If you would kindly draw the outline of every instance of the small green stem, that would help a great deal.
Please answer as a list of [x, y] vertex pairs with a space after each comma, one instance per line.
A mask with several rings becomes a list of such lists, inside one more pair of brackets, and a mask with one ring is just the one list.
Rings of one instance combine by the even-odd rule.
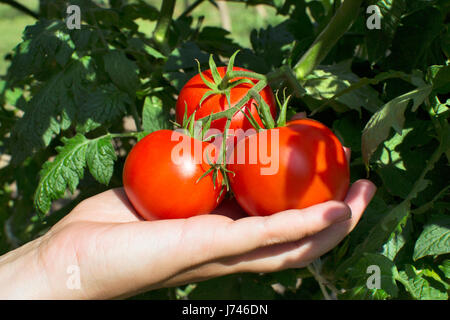
[[[222, 79], [222, 80], [218, 86], [217, 85], [218, 90], [226, 90], [228, 86], [228, 83], [230, 79], [230, 76], [226, 74]], [[232, 76], [231, 78], [233, 78]]]
[[327, 26], [320, 34], [308, 50], [302, 57], [294, 68], [294, 72], [298, 80], [302, 80], [322, 62], [337, 42], [351, 26], [358, 15], [362, 0], [345, 0]]
[[247, 78], [251, 78], [259, 80], [267, 80], [267, 76], [265, 75], [254, 72], [248, 71], [233, 71], [228, 75], [228, 79], [227, 80], [236, 78], [240, 77]]
[[126, 133], [109, 134], [99, 137], [100, 138], [104, 138], [102, 137], [108, 136], [112, 138], [123, 138], [132, 137], [136, 137], [141, 133], [139, 132], [128, 132]]
[[23, 5], [22, 4], [12, 0], [0, 0], [0, 3], [4, 3], [9, 5], [18, 10], [36, 19], [39, 19], [39, 15], [33, 11]]
[[197, 6], [201, 4], [204, 0], [196, 0], [195, 2], [190, 5], [186, 9], [179, 17], [179, 18], [184, 17], [190, 15], [190, 14]]
[[[238, 102], [235, 106], [226, 110], [221, 112], [215, 113], [211, 116], [211, 120], [214, 120], [223, 118], [227, 118], [231, 116], [232, 116], [244, 106], [252, 97], [252, 91], [258, 93], [268, 84], [265, 80], [261, 80], [250, 89]], [[203, 122], [201, 123], [205, 123], [209, 120], [210, 116], [206, 116], [197, 120]]]
[[164, 0], [161, 7], [160, 16], [154, 31], [153, 36], [155, 42], [163, 52], [163, 53], [168, 54], [170, 50], [168, 46], [168, 34], [169, 28], [171, 23], [175, 5], [176, 0]]
[[329, 294], [325, 286], [324, 287], [324, 282], [325, 282], [323, 278], [317, 270], [316, 271], [314, 267], [311, 263], [310, 265], [307, 265], [307, 268], [311, 274], [312, 274], [319, 286], [323, 295], [325, 300], [333, 300], [331, 296]]
[[429, 210], [432, 209], [435, 202], [442, 197], [447, 194], [450, 188], [450, 186], [447, 186], [438, 193], [432, 200], [425, 204], [412, 211], [413, 214], [415, 215], [419, 215], [425, 213]]

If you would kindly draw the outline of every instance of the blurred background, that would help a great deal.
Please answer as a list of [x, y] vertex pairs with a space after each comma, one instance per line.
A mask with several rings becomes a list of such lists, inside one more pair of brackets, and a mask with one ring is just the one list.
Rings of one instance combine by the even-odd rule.
[[[252, 29], [264, 28], [268, 25], [274, 25], [283, 21], [284, 17], [276, 14], [276, 8], [261, 5], [257, 6], [248, 6], [243, 3], [227, 2], [222, 1], [218, 2], [219, 9], [214, 6], [211, 2], [205, 1], [196, 8], [197, 9], [191, 13], [194, 18], [204, 17], [204, 24], [210, 26], [220, 26], [234, 33], [234, 41], [244, 47], [250, 47], [250, 33]], [[29, 15], [6, 4], [0, 1], [0, 75], [5, 75], [9, 62], [4, 59], [20, 41], [23, 30], [28, 25], [34, 24], [35, 19]], [[17, 0], [16, 2], [35, 12], [39, 12], [39, 0]], [[150, 35], [154, 28], [155, 22], [151, 22], [140, 19], [137, 22], [142, 32]], [[177, 4], [175, 11], [175, 16], [179, 15], [196, 0], [184, 0]], [[161, 6], [162, 1], [156, 0], [146, 0], [146, 2], [157, 8]], [[95, 2], [100, 5], [104, 4], [106, 1], [99, 0]]]

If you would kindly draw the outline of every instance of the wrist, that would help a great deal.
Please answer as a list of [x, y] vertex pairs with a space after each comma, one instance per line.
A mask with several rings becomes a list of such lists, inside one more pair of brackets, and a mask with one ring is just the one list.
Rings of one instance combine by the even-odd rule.
[[11, 251], [0, 257], [0, 299], [46, 299], [50, 298], [51, 291], [46, 276], [45, 270], [40, 266], [38, 257], [39, 253], [38, 248], [41, 240], [40, 238], [30, 242], [15, 250]]

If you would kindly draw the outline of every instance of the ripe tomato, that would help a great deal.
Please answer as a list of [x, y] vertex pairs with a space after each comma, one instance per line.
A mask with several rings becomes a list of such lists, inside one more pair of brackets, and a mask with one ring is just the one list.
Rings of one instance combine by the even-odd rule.
[[[138, 213], [146, 220], [178, 218], [186, 218], [197, 215], [210, 213], [220, 202], [219, 196], [222, 185], [222, 176], [219, 171], [214, 184], [212, 172], [196, 182], [210, 167], [208, 163], [203, 161], [203, 153], [211, 144], [197, 140], [178, 132], [169, 130], [160, 130], [147, 135], [134, 146], [128, 155], [124, 166], [123, 181], [125, 191], [130, 201]], [[214, 157], [214, 150], [211, 151], [212, 157]], [[182, 145], [187, 148], [181, 150]]]
[[[205, 93], [211, 89], [203, 82], [199, 73], [188, 81], [181, 90], [176, 103], [176, 121], [181, 124], [187, 107], [187, 118], [196, 110], [195, 120], [209, 116], [212, 112], [216, 113], [224, 111], [229, 108], [225, 94], [214, 94], [205, 99], [200, 106], [200, 102]], [[245, 82], [230, 89], [230, 99], [231, 107], [234, 107], [239, 100], [254, 86]], [[254, 127], [251, 124], [242, 112], [237, 111], [231, 119], [230, 129], [241, 129], [246, 130]], [[269, 106], [273, 117], [276, 117], [276, 106], [274, 96], [270, 87], [266, 86], [260, 93], [261, 97]], [[262, 128], [263, 126], [256, 107], [256, 101], [251, 99], [240, 109], [248, 115], [251, 114]], [[223, 118], [212, 121], [211, 127], [219, 130], [223, 133], [227, 120]], [[214, 82], [211, 70], [201, 72], [207, 81]], [[226, 67], [218, 67], [217, 69], [221, 77], [225, 77]], [[250, 71], [239, 67], [234, 67], [233, 70], [240, 71]], [[256, 79], [247, 78], [254, 83], [258, 83]], [[232, 81], [238, 80], [244, 78], [236, 78]]]
[[235, 173], [229, 175], [232, 190], [239, 204], [248, 214], [263, 216], [290, 209], [299, 209], [330, 200], [343, 200], [349, 187], [349, 168], [343, 147], [338, 139], [329, 128], [319, 122], [308, 119], [301, 119], [289, 123], [284, 127], [261, 131], [240, 141], [229, 159], [228, 169]]

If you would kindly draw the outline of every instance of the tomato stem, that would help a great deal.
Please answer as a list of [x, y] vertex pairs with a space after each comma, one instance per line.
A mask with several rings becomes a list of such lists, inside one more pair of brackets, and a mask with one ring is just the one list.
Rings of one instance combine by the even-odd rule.
[[[249, 90], [235, 105], [235, 106], [226, 110], [221, 112], [215, 113], [212, 116], [212, 121], [223, 118], [227, 117], [227, 119], [230, 115], [232, 116], [238, 111], [249, 101], [252, 96]], [[254, 86], [253, 86], [252, 90], [259, 92], [268, 84], [265, 80], [261, 80]], [[201, 118], [198, 120], [203, 122], [208, 121], [209, 116], [205, 117]]]
[[163, 52], [167, 55], [170, 51], [168, 44], [168, 34], [169, 28], [171, 23], [175, 5], [176, 0], [163, 0], [162, 3], [159, 19], [156, 26], [153, 34], [153, 38], [155, 42]]
[[294, 72], [296, 76], [300, 81], [305, 79], [305, 77], [315, 69], [326, 57], [337, 42], [353, 24], [359, 14], [362, 0], [345, 0], [342, 4], [336, 12], [336, 13], [326, 27], [319, 35], [311, 46], [303, 56], [294, 68]]

